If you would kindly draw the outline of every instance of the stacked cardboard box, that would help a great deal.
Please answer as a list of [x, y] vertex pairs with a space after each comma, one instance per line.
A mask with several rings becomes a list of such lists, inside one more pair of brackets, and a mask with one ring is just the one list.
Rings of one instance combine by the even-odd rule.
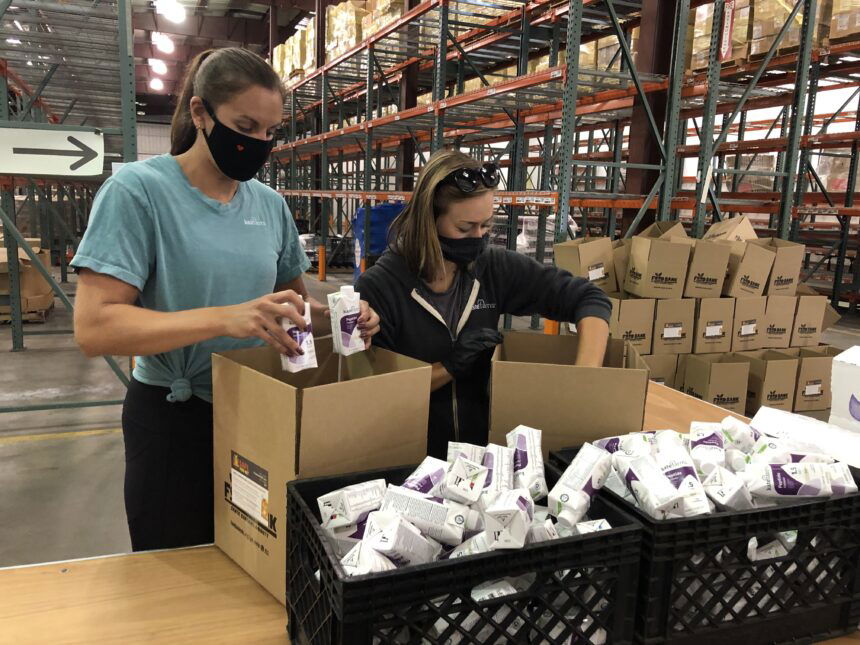
[[856, 39], [860, 36], [860, 0], [832, 0], [832, 11], [829, 37], [831, 41], [844, 41]]
[[850, 148], [822, 151], [826, 153], [838, 154], [841, 156], [830, 156], [830, 154], [823, 154], [819, 156], [818, 167], [817, 171], [828, 192], [833, 192], [838, 193], [847, 191], [850, 168]]
[[306, 74], [317, 68], [315, 49], [316, 19], [311, 17], [303, 29], [298, 30], [282, 44], [276, 46], [273, 52], [272, 66], [284, 82], [294, 81], [301, 78]]
[[401, 0], [371, 0], [366, 7], [368, 13], [362, 17], [361, 28], [363, 38], [366, 38], [374, 34], [385, 26], [403, 15], [405, 8], [405, 3]]
[[[769, 49], [790, 15], [795, 3], [784, 0], [756, 0], [752, 5], [752, 23], [750, 47], [750, 56], [755, 57], [763, 56]], [[831, 19], [833, 3], [829, 0], [822, 0], [818, 5], [813, 28], [813, 47], [819, 47], [826, 44], [831, 32]], [[779, 45], [780, 49], [787, 49], [796, 48], [800, 42], [803, 15], [801, 11], [796, 14]]]
[[327, 61], [333, 60], [350, 50], [363, 40], [362, 22], [368, 13], [365, 0], [348, 0], [335, 5], [331, 5], [326, 8], [326, 53]]
[[[740, 155], [736, 166], [743, 171], [774, 173], [776, 166], [776, 154], [761, 153], [757, 155]], [[737, 188], [737, 192], [772, 192], [774, 188], [774, 176], [747, 174], [741, 176]], [[726, 167], [734, 168], [735, 156], [726, 156]]]
[[[32, 262], [25, 250], [18, 248], [18, 262], [20, 286], [20, 302], [22, 314], [42, 314], [52, 307], [54, 300], [54, 296], [52, 288]], [[0, 237], [0, 301], [9, 301], [11, 290], [9, 270], [10, 266], [7, 250]], [[30, 246], [37, 254], [39, 260], [45, 268], [50, 268], [50, 251], [40, 249], [40, 241], [36, 239], [26, 239]], [[0, 319], [8, 318], [11, 313], [11, 305], [3, 303], [0, 307]]]

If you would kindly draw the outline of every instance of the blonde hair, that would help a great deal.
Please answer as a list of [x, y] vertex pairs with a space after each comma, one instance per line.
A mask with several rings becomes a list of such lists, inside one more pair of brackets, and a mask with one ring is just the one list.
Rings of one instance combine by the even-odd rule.
[[439, 185], [453, 171], [464, 168], [481, 169], [482, 163], [457, 150], [445, 149], [434, 153], [420, 172], [411, 198], [406, 207], [394, 221], [390, 229], [393, 249], [404, 258], [410, 270], [426, 281], [431, 281], [444, 273], [444, 262], [436, 227], [436, 219], [445, 214], [451, 204], [473, 198], [493, 190], [480, 183], [474, 192], [465, 193], [455, 186], [447, 184]]

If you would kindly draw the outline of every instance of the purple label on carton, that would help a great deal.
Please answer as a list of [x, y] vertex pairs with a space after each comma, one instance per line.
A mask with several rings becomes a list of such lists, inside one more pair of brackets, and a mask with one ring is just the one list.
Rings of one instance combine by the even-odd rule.
[[514, 470], [519, 471], [523, 470], [527, 467], [529, 462], [526, 447], [526, 437], [520, 433], [517, 438], [517, 443], [514, 455]]
[[445, 471], [441, 469], [438, 469], [422, 477], [408, 480], [402, 485], [405, 488], [420, 492], [426, 494], [430, 492], [444, 477]]
[[632, 469], [628, 469], [625, 475], [625, 482], [627, 486], [631, 493], [634, 493], [632, 483], [640, 480], [638, 478]]
[[[300, 330], [297, 326], [291, 326], [286, 330], [288, 334], [300, 347], [307, 337], [312, 334], [312, 327], [309, 322], [305, 331]], [[298, 363], [304, 360], [304, 356], [291, 356], [287, 359], [292, 363]]]
[[518, 507], [522, 510], [526, 512], [530, 520], [532, 519], [532, 506], [526, 498], [519, 496], [516, 502]]
[[489, 488], [492, 484], [494, 468], [494, 457], [493, 453], [489, 452], [485, 452], [482, 462], [482, 465], [488, 468], [488, 472], [486, 478], [484, 488]]
[[860, 400], [853, 394], [852, 394], [849, 401], [849, 412], [852, 418], [860, 423]]
[[357, 323], [359, 316], [358, 312], [342, 316], [340, 322], [340, 326], [342, 338], [342, 343], [347, 346], [350, 343], [352, 335]]
[[781, 465], [771, 464], [770, 466], [772, 473], [774, 488], [778, 494], [788, 496], [797, 496], [802, 494], [801, 491], [804, 488], [808, 488], [787, 474], [783, 469]]
[[614, 453], [618, 451], [620, 447], [620, 437], [612, 437], [612, 438], [600, 440], [593, 443], [598, 447], [600, 447], [610, 453]]
[[723, 448], [724, 444], [723, 439], [721, 435], [717, 433], [713, 433], [697, 440], [691, 441], [691, 449], [700, 445], [708, 445]]
[[366, 514], [365, 519], [356, 525], [356, 530], [351, 534], [347, 537], [354, 539], [359, 539], [359, 540], [363, 539], [366, 527]]
[[596, 492], [595, 487], [594, 489], [593, 480], [590, 476], [586, 481], [582, 489], [582, 491], [586, 493], [589, 497], [593, 497]]
[[688, 466], [683, 466], [681, 467], [665, 471], [664, 472], [665, 476], [669, 479], [676, 489], [679, 489], [685, 478], [688, 476], [697, 477], [694, 469]]

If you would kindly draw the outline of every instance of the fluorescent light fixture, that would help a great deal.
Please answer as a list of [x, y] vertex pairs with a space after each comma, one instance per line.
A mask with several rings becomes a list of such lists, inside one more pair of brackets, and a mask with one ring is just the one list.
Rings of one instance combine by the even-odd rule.
[[162, 91], [164, 88], [164, 84], [162, 80], [158, 78], [153, 78], [150, 82], [150, 89], [157, 91]]
[[177, 24], [185, 21], [187, 16], [186, 9], [176, 0], [155, 0], [155, 7], [156, 13], [163, 16], [169, 21]]
[[171, 54], [176, 50], [173, 42], [168, 35], [160, 32], [152, 32], [152, 44], [160, 51], [167, 54]]
[[9, 44], [16, 45], [21, 44], [21, 40], [14, 38], [7, 38], [6, 41]]
[[33, 66], [33, 62], [30, 60], [28, 60], [26, 64], [27, 66], [31, 66], [31, 67]]
[[147, 61], [149, 65], [154, 72], [160, 75], [165, 75], [167, 72], [167, 68], [166, 64], [163, 60], [159, 59], [154, 59], [152, 58]]
[[24, 29], [22, 25], [18, 20], [14, 20], [13, 22], [16, 27], [19, 31], [24, 31]]

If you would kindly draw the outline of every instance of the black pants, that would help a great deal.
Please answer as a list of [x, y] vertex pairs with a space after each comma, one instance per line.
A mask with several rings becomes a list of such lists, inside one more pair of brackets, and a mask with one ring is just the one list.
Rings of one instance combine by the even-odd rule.
[[125, 504], [133, 551], [189, 546], [213, 542], [213, 415], [211, 403], [195, 397], [184, 403], [170, 403], [165, 399], [170, 389], [147, 385], [132, 379], [124, 402], [122, 418], [126, 465], [125, 482]]

